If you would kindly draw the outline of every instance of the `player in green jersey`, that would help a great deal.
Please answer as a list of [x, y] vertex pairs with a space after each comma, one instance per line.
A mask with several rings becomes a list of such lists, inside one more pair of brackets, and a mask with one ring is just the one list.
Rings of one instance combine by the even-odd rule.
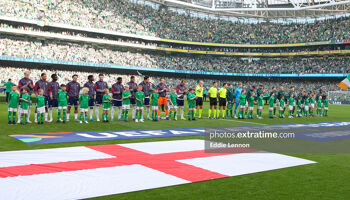
[[301, 100], [302, 102], [302, 96], [298, 96], [297, 105], [297, 113], [296, 117], [302, 117], [302, 105]]
[[[58, 114], [57, 123], [60, 123], [62, 120], [64, 124], [66, 122], [67, 112], [67, 96], [66, 85], [62, 84], [60, 87], [60, 91], [57, 92], [58, 104]], [[61, 118], [61, 110], [63, 114], [63, 121]]]
[[316, 95], [312, 94], [310, 100], [310, 115], [313, 116], [314, 116], [315, 102], [315, 96]]
[[323, 116], [326, 116], [327, 118], [328, 114], [328, 110], [329, 102], [329, 98], [327, 95], [324, 101], [324, 105]]
[[309, 105], [310, 103], [309, 96], [306, 96], [304, 110], [304, 117], [308, 117], [308, 116], [309, 112], [308, 114], [309, 110]]
[[275, 101], [275, 96], [274, 98], [275, 94], [274, 92], [271, 92], [269, 100], [269, 118], [273, 118], [273, 115], [272, 115], [274, 107]]
[[104, 94], [102, 98], [102, 104], [103, 112], [102, 116], [103, 122], [109, 122], [109, 115], [108, 117], [110, 106], [111, 108], [111, 101], [112, 99], [110, 95], [109, 94], [109, 89], [106, 88], [104, 91]]
[[240, 108], [239, 117], [237, 118], [242, 119], [243, 119], [243, 116], [246, 103], [246, 91], [247, 90], [243, 89], [239, 97], [239, 103], [240, 107], [239, 110]]
[[285, 104], [284, 95], [282, 95], [281, 97], [280, 95], [279, 108], [279, 116], [280, 118], [284, 118]]
[[317, 116], [322, 116], [322, 96], [319, 96], [317, 102], [317, 110], [316, 113], [317, 111]]
[[145, 96], [144, 92], [141, 90], [143, 89], [142, 85], [139, 85], [138, 88], [138, 90], [135, 95], [136, 103], [136, 117], [135, 122], [144, 122], [143, 117], [142, 118], [143, 114], [143, 111]]
[[294, 109], [294, 95], [292, 92], [289, 97], [289, 118], [294, 118], [294, 111], [293, 113]]
[[263, 98], [264, 92], [260, 92], [259, 94], [258, 101], [257, 113], [257, 117], [260, 119], [262, 119], [262, 114], [264, 102]]
[[231, 84], [229, 84], [229, 87], [227, 89], [227, 100], [228, 104], [227, 102], [226, 118], [234, 118], [233, 113], [234, 97], [233, 85]]
[[158, 121], [157, 112], [159, 107], [158, 102], [159, 97], [158, 90], [159, 89], [154, 89], [152, 94], [151, 95], [152, 114], [152, 120], [154, 121]]
[[[173, 91], [174, 92], [169, 95], [169, 110], [170, 108], [169, 120], [171, 120], [171, 115], [173, 111], [173, 120], [176, 121], [177, 119], [176, 115], [177, 111], [177, 103], [176, 98], [177, 100], [176, 88], [174, 88]], [[199, 111], [200, 115], [201, 115], [201, 110]]]
[[88, 107], [89, 98], [88, 91], [89, 93], [89, 88], [85, 87], [82, 89], [82, 93], [79, 97], [80, 111], [80, 123], [83, 123], [83, 119], [84, 117], [84, 122], [87, 123], [88, 123], [87, 118], [88, 120], [88, 111], [89, 105]]
[[123, 121], [128, 122], [128, 114], [130, 107], [130, 103], [131, 103], [130, 99], [132, 95], [131, 94], [131, 93], [129, 89], [129, 85], [125, 85], [124, 87], [125, 89], [122, 93], [122, 120], [125, 120]]
[[188, 107], [189, 108], [188, 115], [188, 120], [195, 120], [194, 111], [195, 107], [195, 103], [196, 95], [194, 94], [194, 90], [191, 88], [189, 91], [188, 95], [187, 93]]
[[43, 96], [44, 92], [44, 90], [42, 89], [38, 89], [38, 96], [36, 98], [37, 103], [36, 107], [37, 111], [37, 118], [36, 120], [38, 124], [43, 124], [44, 120], [45, 106], [45, 97]]
[[255, 97], [255, 93], [253, 92], [251, 92], [251, 95], [248, 100], [248, 113], [249, 111], [248, 117], [249, 119], [253, 119], [254, 118], [253, 115], [254, 105]]
[[[17, 85], [13, 84], [11, 87], [12, 92], [9, 92], [8, 97], [8, 124], [11, 125], [16, 125], [15, 120], [17, 112], [18, 105], [19, 99], [19, 93], [15, 90], [17, 90]], [[12, 119], [11, 117], [12, 115]]]
[[21, 109], [21, 123], [22, 125], [26, 125], [27, 123], [28, 116], [27, 118], [27, 116], [29, 112], [29, 108], [31, 99], [30, 95], [28, 94], [30, 90], [30, 89], [26, 87], [26, 88], [23, 89], [23, 93], [21, 99], [20, 97]]

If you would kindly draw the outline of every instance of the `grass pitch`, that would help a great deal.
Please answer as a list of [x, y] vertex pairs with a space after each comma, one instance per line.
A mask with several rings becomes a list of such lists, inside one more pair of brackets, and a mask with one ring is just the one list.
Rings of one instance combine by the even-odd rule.
[[[349, 199], [350, 195], [350, 154], [287, 154], [289, 155], [316, 161], [317, 164], [308, 165], [289, 168], [233, 177], [176, 186], [143, 191], [110, 196], [94, 198], [99, 200], [120, 199], [255, 199], [345, 199]], [[158, 122], [146, 121], [143, 123], [136, 123], [131, 121], [127, 123], [116, 121], [107, 123], [95, 122], [91, 122], [88, 124], [80, 124], [71, 120], [68, 124], [45, 123], [44, 125], [31, 124], [24, 126], [20, 125], [12, 126], [7, 125], [7, 105], [1, 102], [0, 107], [0, 117], [2, 130], [0, 136], [0, 151], [35, 149], [75, 146], [109, 144], [153, 141], [187, 139], [194, 138], [203, 140], [204, 136], [197, 136], [141, 139], [67, 143], [55, 144], [33, 145], [28, 145], [7, 135], [14, 134], [60, 132], [96, 131], [119, 130], [156, 129], [179, 128], [231, 126], [244, 126], [268, 124], [285, 124], [338, 121], [350, 121], [350, 106], [342, 105], [331, 105], [329, 109], [328, 117], [269, 119], [266, 105], [263, 114], [264, 119], [249, 119], [244, 120], [230, 119], [213, 120], [205, 119], [193, 121], [182, 120], [176, 121], [170, 121], [162, 120]], [[208, 103], [205, 103], [202, 116], [207, 117]], [[33, 112], [30, 120], [33, 121]]]

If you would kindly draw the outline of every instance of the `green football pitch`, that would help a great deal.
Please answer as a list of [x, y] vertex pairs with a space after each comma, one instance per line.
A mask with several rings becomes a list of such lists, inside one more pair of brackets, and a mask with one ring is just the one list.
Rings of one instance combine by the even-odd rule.
[[[289, 155], [316, 161], [316, 164], [295, 167], [227, 178], [149, 190], [96, 198], [101, 200], [114, 199], [255, 199], [349, 199], [350, 195], [350, 153], [346, 154], [320, 154], [300, 153], [298, 154], [287, 154]], [[197, 136], [143, 139], [117, 140], [53, 144], [35, 145], [28, 145], [7, 135], [15, 134], [36, 133], [59, 132], [97, 131], [118, 130], [157, 129], [178, 128], [246, 126], [256, 125], [285, 124], [339, 121], [350, 121], [350, 106], [342, 105], [331, 105], [329, 109], [328, 117], [269, 119], [266, 105], [263, 114], [263, 119], [249, 119], [244, 120], [230, 119], [211, 120], [207, 119], [192, 121], [183, 120], [175, 121], [162, 120], [158, 122], [148, 121], [147, 120], [143, 123], [136, 123], [131, 121], [127, 123], [116, 121], [107, 123], [97, 122], [91, 122], [88, 124], [80, 124], [74, 121], [74, 120], [66, 124], [46, 123], [43, 125], [32, 124], [24, 125], [7, 125], [7, 105], [0, 102], [0, 112], [1, 126], [2, 130], [0, 136], [0, 151], [36, 149], [76, 146], [108, 144], [169, 140], [190, 139], [203, 139], [205, 136]], [[207, 117], [208, 105], [206, 102], [203, 111], [203, 116]], [[31, 121], [33, 121], [33, 111], [32, 113]]]

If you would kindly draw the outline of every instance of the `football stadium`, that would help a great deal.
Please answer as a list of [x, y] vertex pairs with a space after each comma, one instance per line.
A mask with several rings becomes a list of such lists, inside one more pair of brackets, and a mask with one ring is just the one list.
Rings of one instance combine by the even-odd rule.
[[340, 199], [349, 200], [350, 194], [350, 1], [343, 0], [85, 0], [0, 0], [0, 117], [1, 121], [0, 148], [0, 200], [145, 199], [267, 199]]

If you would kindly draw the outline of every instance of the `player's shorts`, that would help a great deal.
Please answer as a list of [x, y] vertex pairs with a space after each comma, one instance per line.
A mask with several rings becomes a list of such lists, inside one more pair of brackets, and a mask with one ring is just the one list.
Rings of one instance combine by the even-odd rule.
[[274, 103], [273, 106], [275, 109], [277, 107], [277, 103]]
[[301, 104], [301, 108], [304, 108], [305, 106], [305, 104]]
[[58, 100], [56, 99], [50, 99], [49, 102], [49, 108], [57, 108], [58, 106]]
[[248, 102], [247, 100], [245, 106], [248, 107]]
[[294, 106], [290, 105], [289, 104], [289, 109], [290, 111], [293, 110]]
[[233, 109], [233, 107], [234, 103], [232, 102], [227, 104], [227, 109], [229, 109], [229, 110]]
[[131, 105], [136, 105], [136, 98], [135, 97], [131, 97], [130, 100]]
[[99, 106], [100, 105], [102, 104], [103, 95], [96, 95], [95, 100], [95, 105]]
[[88, 102], [88, 106], [91, 107], [95, 106], [95, 99], [94, 98], [90, 98]]
[[40, 114], [45, 113], [45, 106], [41, 107], [38, 107], [37, 109], [37, 113]]
[[67, 108], [67, 106], [58, 106], [58, 109], [61, 110], [66, 110]]
[[145, 108], [142, 106], [137, 106], [136, 109], [139, 110], [143, 110]]
[[274, 108], [273, 107], [269, 107], [269, 111], [273, 111]]
[[144, 105], [147, 106], [151, 105], [150, 104], [150, 97], [145, 97], [144, 101]]
[[169, 109], [177, 109], [179, 107], [176, 105], [169, 105]]
[[259, 110], [263, 110], [263, 106], [258, 106], [258, 108]]
[[239, 107], [240, 109], [244, 109], [245, 107], [245, 105], [240, 105]]
[[49, 104], [50, 98], [47, 96], [45, 96], [45, 106], [46, 108]]
[[177, 99], [176, 102], [177, 100], [177, 104], [179, 107], [184, 106], [184, 100]]
[[328, 110], [328, 107], [324, 107], [324, 110]]
[[111, 109], [109, 108], [103, 108], [103, 111], [109, 111]]
[[68, 106], [78, 106], [79, 104], [79, 98], [77, 97], [69, 97], [68, 100]]
[[219, 106], [226, 106], [226, 98], [219, 98]]
[[17, 108], [10, 108], [9, 106], [8, 111], [9, 112], [17, 112]]
[[80, 108], [80, 112], [83, 113], [84, 113], [88, 112], [88, 108]]
[[122, 109], [130, 109], [130, 104], [125, 104], [127, 105], [122, 105]]
[[122, 105], [122, 101], [120, 100], [121, 101], [116, 100], [112, 100], [112, 105], [115, 107], [121, 107]]
[[159, 97], [158, 101], [158, 105], [160, 106], [163, 105], [167, 105], [167, 97]]
[[304, 110], [305, 108], [305, 111], [307, 111], [309, 110], [309, 106], [305, 106]]
[[253, 111], [254, 109], [254, 107], [248, 107], [249, 112], [250, 111]]
[[21, 109], [20, 114], [28, 114], [29, 113], [29, 109]]
[[158, 110], [159, 107], [157, 106], [152, 106], [152, 110]]
[[210, 102], [210, 106], [216, 106], [217, 104], [217, 98], [213, 98], [209, 97]]
[[196, 102], [196, 106], [202, 106], [203, 104], [203, 98], [201, 97], [197, 97]]
[[284, 107], [279, 107], [279, 110], [282, 111], [284, 110]]
[[315, 108], [315, 104], [311, 104], [311, 107], [309, 108]]

